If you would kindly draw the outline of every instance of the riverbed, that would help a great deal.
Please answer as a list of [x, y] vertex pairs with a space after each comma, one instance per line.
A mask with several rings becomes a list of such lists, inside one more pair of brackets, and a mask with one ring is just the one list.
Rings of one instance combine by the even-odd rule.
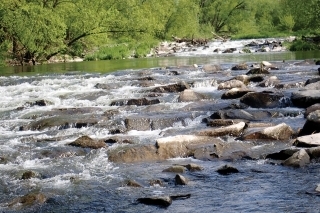
[[[312, 63], [306, 63], [305, 59], [313, 60], [320, 57], [320, 52], [276, 52], [272, 53], [238, 54], [225, 54], [201, 56], [182, 56], [170, 57], [52, 64], [24, 67], [1, 68], [0, 87], [1, 98], [0, 103], [0, 211], [7, 212], [172, 212], [319, 212], [320, 197], [308, 192], [313, 191], [320, 182], [320, 164], [316, 161], [302, 168], [287, 167], [262, 157], [258, 159], [244, 158], [234, 160], [212, 159], [202, 160], [189, 157], [158, 160], [150, 162], [118, 163], [109, 161], [108, 149], [128, 143], [144, 145], [153, 144], [160, 138], [184, 134], [205, 128], [203, 120], [218, 110], [232, 104], [237, 104], [239, 100], [221, 101], [220, 97], [224, 91], [218, 90], [218, 84], [241, 74], [245, 74], [248, 70], [232, 71], [233, 66], [240, 63], [251, 65], [258, 64], [262, 61], [268, 61], [278, 66], [279, 70], [270, 71], [282, 82], [303, 82], [318, 75], [318, 66]], [[206, 95], [203, 101], [178, 102], [179, 93], [171, 92], [149, 92], [160, 85], [168, 85], [185, 81], [193, 91]], [[296, 131], [303, 126], [305, 119], [303, 115], [304, 109], [289, 105], [282, 108], [282, 116], [267, 118], [264, 122], [277, 124], [284, 122]], [[179, 118], [174, 123], [154, 122], [152, 128], [145, 129], [137, 124], [135, 129], [130, 129], [123, 123], [126, 118], [142, 114], [167, 115]], [[190, 182], [186, 185], [175, 185], [174, 180], [175, 174], [162, 171], [173, 165], [185, 165], [192, 163], [203, 167], [201, 171], [183, 173]], [[108, 147], [96, 149], [74, 147], [69, 144], [82, 136], [104, 140], [117, 137], [122, 143], [107, 143]], [[170, 206], [166, 208], [138, 203], [137, 198], [155, 196], [176, 196], [178, 195], [191, 195], [187, 198], [174, 200]], [[45, 198], [43, 203], [41, 199], [35, 205], [27, 206], [15, 201], [20, 197], [31, 193], [42, 194]], [[66, 119], [61, 125], [33, 126], [35, 122], [56, 116]], [[126, 105], [127, 100], [145, 98], [149, 100], [159, 100], [156, 105]], [[222, 166], [227, 164], [237, 168], [239, 173], [225, 176], [215, 172]], [[208, 64], [219, 64], [221, 71], [209, 73], [201, 69]], [[247, 143], [231, 136], [221, 138], [226, 142]], [[130, 187], [125, 184], [127, 180], [136, 180], [142, 187]], [[289, 98], [291, 92], [297, 90], [298, 86], [281, 91]], [[35, 175], [30, 178], [21, 178], [26, 171], [32, 171]], [[85, 119], [84, 124], [79, 125], [71, 119]], [[163, 184], [150, 185], [150, 180], [160, 180]], [[247, 88], [253, 89], [258, 88], [257, 83], [250, 83]], [[276, 90], [272, 85], [260, 90]], [[260, 149], [261, 145], [257, 144], [253, 149]], [[117, 112], [108, 118], [109, 112]]]

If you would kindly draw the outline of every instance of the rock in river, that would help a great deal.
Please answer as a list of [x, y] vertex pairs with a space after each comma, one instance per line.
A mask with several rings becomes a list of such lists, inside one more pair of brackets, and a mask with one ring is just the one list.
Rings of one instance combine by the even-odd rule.
[[287, 166], [298, 167], [302, 167], [310, 163], [310, 158], [307, 152], [303, 149], [300, 150], [295, 153], [290, 157], [283, 162], [283, 165]]

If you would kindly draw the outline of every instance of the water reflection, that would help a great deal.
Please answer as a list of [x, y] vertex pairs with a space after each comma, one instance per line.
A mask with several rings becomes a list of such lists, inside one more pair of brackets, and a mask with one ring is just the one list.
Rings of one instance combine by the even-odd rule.
[[307, 51], [305, 52], [277, 52], [245, 54], [218, 54], [207, 56], [209, 55], [202, 55], [186, 57], [168, 57], [152, 58], [132, 59], [128, 59], [105, 61], [94, 61], [76, 62], [66, 63], [46, 64], [34, 66], [25, 66], [3, 67], [0, 70], [0, 75], [4, 76], [13, 75], [18, 75], [29, 76], [37, 74], [44, 74], [63, 73], [73, 71], [107, 73], [119, 70], [150, 68], [155, 67], [178, 66], [197, 64], [203, 64], [210, 63], [214, 64], [237, 63], [264, 61], [266, 61], [300, 60], [305, 59], [320, 58], [320, 51]]

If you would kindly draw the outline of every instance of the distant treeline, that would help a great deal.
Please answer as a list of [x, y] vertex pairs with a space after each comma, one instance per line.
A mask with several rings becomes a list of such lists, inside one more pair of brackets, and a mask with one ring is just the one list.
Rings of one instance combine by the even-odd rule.
[[31, 63], [48, 60], [52, 57], [59, 54], [65, 54], [82, 57], [86, 56], [94, 60], [96, 52], [100, 52], [106, 59], [121, 58], [129, 56], [142, 57], [155, 45], [162, 40], [171, 40], [173, 36], [191, 39], [211, 39], [216, 35], [237, 38], [262, 37], [271, 37], [289, 35], [304, 35], [309, 36], [318, 32], [320, 19], [320, 5], [317, 0], [207, 0], [66, 0], [0, 0], [0, 60], [18, 64]]

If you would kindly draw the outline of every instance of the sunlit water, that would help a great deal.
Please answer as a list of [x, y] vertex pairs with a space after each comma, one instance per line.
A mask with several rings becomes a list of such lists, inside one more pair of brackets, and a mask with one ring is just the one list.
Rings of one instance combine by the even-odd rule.
[[[96, 139], [105, 137], [110, 134], [109, 130], [96, 126], [64, 129], [54, 128], [42, 130], [29, 130], [21, 131], [20, 127], [26, 125], [44, 112], [59, 108], [73, 108], [92, 107], [97, 109], [96, 115], [117, 107], [109, 105], [115, 100], [143, 97], [144, 89], [134, 84], [139, 69], [143, 69], [153, 77], [166, 83], [194, 79], [193, 90], [211, 95], [213, 99], [217, 96], [217, 79], [209, 79], [203, 71], [186, 71], [180, 76], [165, 76], [160, 68], [162, 67], [212, 63], [218, 63], [226, 69], [230, 69], [231, 65], [242, 62], [267, 60], [272, 61], [292, 60], [317, 57], [319, 53], [297, 53], [283, 52], [269, 54], [264, 53], [244, 55], [237, 54], [206, 56], [137, 59], [113, 61], [54, 64], [30, 67], [5, 68], [1, 70], [0, 85], [0, 178], [0, 212], [21, 212], [16, 208], [8, 208], [7, 204], [15, 198], [31, 192], [43, 192], [49, 200], [44, 204], [27, 208], [23, 212], [174, 212], [320, 212], [319, 197], [306, 194], [307, 191], [312, 191], [320, 181], [320, 167], [318, 163], [313, 163], [304, 168], [297, 169], [284, 167], [280, 165], [272, 165], [263, 160], [242, 160], [234, 162], [214, 161], [201, 161], [190, 158], [184, 159], [172, 159], [162, 162], [126, 164], [109, 163], [106, 149], [93, 150], [85, 149], [81, 151], [66, 145], [84, 134]], [[134, 130], [124, 133], [140, 143], [152, 143], [161, 136], [162, 131], [175, 129], [181, 131], [201, 125], [201, 120], [212, 112], [208, 112], [185, 121], [183, 125], [179, 123], [165, 130], [143, 131]], [[191, 162], [201, 165], [204, 171], [183, 174], [190, 180], [188, 186], [175, 186], [173, 182], [175, 174], [163, 173], [162, 170], [174, 164], [186, 164]], [[136, 199], [141, 196], [192, 194], [189, 199], [176, 200], [166, 209], [136, 203]], [[176, 102], [176, 98], [170, 95], [162, 99], [167, 110], [177, 113], [188, 104]], [[225, 164], [230, 164], [238, 168], [241, 172], [228, 176], [220, 176], [215, 170]], [[302, 115], [296, 118], [284, 117], [276, 122], [285, 122], [296, 129], [305, 123]], [[123, 183], [129, 179], [133, 179], [145, 186], [141, 188], [124, 187]], [[21, 180], [24, 171], [34, 170], [38, 176], [29, 180]], [[317, 66], [299, 67], [287, 65], [286, 70], [297, 69], [304, 71], [317, 70]], [[153, 179], [162, 179], [165, 186], [151, 186], [147, 183]], [[30, 103], [38, 100], [46, 100], [48, 104], [44, 106], [30, 106]], [[96, 84], [116, 85], [109, 90], [97, 89]], [[121, 116], [139, 112], [138, 108], [135, 110], [123, 110]], [[300, 78], [303, 81], [308, 78], [307, 74]], [[286, 73], [279, 77], [286, 80]], [[286, 110], [300, 111], [293, 107]], [[239, 72], [232, 75], [242, 74]]]

